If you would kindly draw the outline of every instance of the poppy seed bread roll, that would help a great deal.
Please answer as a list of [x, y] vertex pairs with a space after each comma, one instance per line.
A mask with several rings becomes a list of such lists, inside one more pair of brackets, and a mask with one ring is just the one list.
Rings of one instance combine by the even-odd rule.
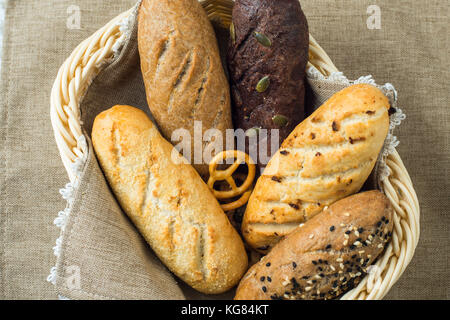
[[235, 298], [237, 300], [292, 299], [334, 299], [355, 287], [368, 272], [370, 266], [383, 251], [392, 236], [393, 223], [393, 209], [387, 197], [379, 191], [375, 190], [352, 195], [336, 202], [296, 229], [274, 247], [271, 252], [262, 258], [260, 262], [251, 267], [239, 284]]
[[144, 112], [129, 106], [116, 106], [99, 114], [94, 121], [92, 139], [96, 154], [103, 171], [118, 201], [123, 209], [159, 258], [171, 271], [193, 288], [204, 293], [214, 294], [224, 292], [236, 285], [246, 270], [248, 261], [242, 240], [227, 218], [213, 194], [192, 166], [179, 160], [183, 159], [170, 143], [164, 139]]
[[247, 206], [242, 225], [242, 232], [248, 244], [264, 254], [283, 237], [298, 226], [318, 213], [326, 206], [336, 201], [359, 191], [373, 169], [389, 129], [389, 118], [388, 111], [390, 107], [388, 99], [378, 88], [367, 84], [357, 84], [346, 88], [335, 94], [311, 115], [295, 128], [270, 161], [262, 176], [258, 179]]

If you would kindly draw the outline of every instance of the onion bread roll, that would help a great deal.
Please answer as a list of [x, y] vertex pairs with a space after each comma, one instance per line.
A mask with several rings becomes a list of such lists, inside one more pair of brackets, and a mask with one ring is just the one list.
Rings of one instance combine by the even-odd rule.
[[164, 137], [170, 141], [174, 131], [180, 128], [184, 128], [190, 132], [191, 160], [196, 170], [205, 178], [208, 173], [208, 163], [210, 159], [206, 159], [201, 163], [194, 163], [194, 146], [203, 146], [203, 150], [210, 150], [213, 157], [216, 153], [210, 142], [202, 142], [201, 137], [194, 142], [194, 121], [202, 121], [202, 135], [209, 129], [218, 129], [222, 134], [225, 142], [225, 130], [233, 128], [231, 118], [229, 85], [225, 75], [214, 30], [204, 10], [197, 0], [144, 0], [140, 7], [138, 19], [138, 45], [141, 63], [141, 68], [144, 82], [148, 105]]
[[177, 156], [175, 160], [180, 163], [183, 158], [161, 135], [143, 111], [129, 106], [116, 106], [99, 114], [94, 121], [92, 139], [96, 154], [106, 177], [121, 206], [157, 255], [170, 270], [196, 290], [206, 293], [221, 293], [235, 286], [246, 270], [248, 261], [243, 242], [209, 189], [191, 165], [185, 163], [177, 164], [172, 160], [172, 152]]
[[357, 84], [344, 89], [334, 95], [305, 120], [294, 129], [271, 160], [257, 183], [248, 203], [243, 220], [242, 229], [243, 235], [248, 243], [260, 252], [265, 253], [282, 238], [298, 226], [318, 213], [326, 206], [336, 201], [359, 191], [373, 169], [389, 129], [389, 99], [376, 87], [366, 84]]
[[356, 286], [367, 273], [369, 267], [383, 251], [392, 235], [393, 223], [393, 209], [388, 199], [380, 191], [375, 190], [357, 194], [338, 201], [299, 227], [276, 245], [262, 260], [250, 268], [246, 275], [241, 281], [234, 299], [248, 299], [252, 300], [269, 299], [333, 299]]

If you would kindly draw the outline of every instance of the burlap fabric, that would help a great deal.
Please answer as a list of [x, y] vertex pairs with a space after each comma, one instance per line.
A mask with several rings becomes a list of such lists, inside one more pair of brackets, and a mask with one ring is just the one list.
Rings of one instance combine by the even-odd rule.
[[[57, 298], [57, 293], [74, 298], [180, 298], [188, 292], [183, 285], [180, 290], [172, 277], [158, 261], [122, 213], [109, 192], [93, 156], [84, 169], [84, 174], [66, 230], [71, 232], [68, 243], [78, 243], [83, 252], [63, 245], [58, 265], [63, 276], [64, 267], [77, 266], [81, 271], [81, 288], [69, 288], [65, 276], [57, 279], [57, 289], [45, 281], [50, 269], [55, 263], [52, 248], [60, 232], [52, 223], [58, 211], [65, 207], [65, 202], [56, 191], [68, 182], [53, 139], [48, 111], [49, 91], [59, 66], [77, 44], [118, 13], [132, 6], [135, 1], [77, 1], [82, 17], [81, 31], [66, 28], [67, 8], [75, 3], [65, 1], [51, 2], [10, 1], [8, 5], [1, 84], [0, 125], [0, 189], [0, 237], [1, 299], [33, 298]], [[312, 32], [342, 71], [350, 78], [371, 73], [379, 83], [392, 82], [399, 92], [399, 105], [409, 117], [396, 133], [401, 143], [398, 149], [415, 184], [422, 210], [421, 240], [415, 256], [405, 273], [386, 298], [415, 299], [448, 298], [449, 277], [448, 264], [448, 219], [445, 209], [449, 204], [448, 194], [449, 136], [446, 81], [448, 74], [446, 5], [438, 2], [422, 4], [418, 1], [408, 5], [402, 2], [384, 1], [377, 2], [381, 9], [382, 25], [380, 30], [369, 30], [366, 25], [368, 1], [302, 1]], [[142, 84], [137, 73], [122, 78], [106, 77], [104, 72], [96, 81], [83, 102], [84, 107], [96, 105], [90, 94], [92, 89], [110, 83], [100, 91], [113, 100], [102, 105], [103, 110], [112, 102], [145, 106]], [[96, 197], [104, 206], [106, 215], [89, 207], [91, 197]], [[111, 89], [114, 85], [127, 90], [130, 94]], [[138, 60], [126, 59], [127, 63], [137, 66]], [[164, 285], [155, 285], [154, 273], [159, 276], [156, 282]], [[121, 63], [115, 71], [128, 66]], [[89, 119], [84, 119], [89, 133]], [[117, 268], [105, 268], [105, 263]]]

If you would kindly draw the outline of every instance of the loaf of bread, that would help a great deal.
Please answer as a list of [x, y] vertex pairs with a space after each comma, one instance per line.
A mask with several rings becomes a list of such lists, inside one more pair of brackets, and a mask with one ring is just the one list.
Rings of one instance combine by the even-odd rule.
[[168, 268], [180, 278], [195, 289], [205, 293], [221, 293], [236, 285], [246, 270], [248, 261], [242, 240], [231, 224], [212, 193], [191, 165], [184, 163], [181, 156], [168, 141], [164, 139], [143, 111], [129, 106], [116, 106], [99, 114], [95, 119], [92, 132], [92, 140], [97, 157], [108, 181], [121, 206], [157, 255]]
[[[265, 143], [269, 156], [277, 150], [271, 150], [271, 129], [279, 129], [278, 146], [304, 118], [305, 86], [305, 72], [308, 59], [309, 37], [307, 21], [298, 0], [236, 0], [232, 13], [233, 24], [231, 28], [232, 37], [229, 43], [228, 60], [231, 82], [231, 89], [233, 101], [233, 121], [235, 128], [241, 128], [245, 130], [256, 128], [268, 129], [268, 139], [259, 141], [259, 145]], [[258, 162], [262, 168], [267, 164], [266, 160], [258, 157]]]
[[388, 100], [378, 88], [367, 84], [357, 84], [344, 89], [334, 95], [311, 115], [295, 128], [270, 161], [263, 174], [258, 180], [249, 201], [243, 218], [242, 231], [245, 238], [250, 245], [264, 254], [283, 237], [298, 226], [322, 210], [325, 206], [354, 193], [358, 192], [372, 171], [389, 129]]
[[260, 262], [251, 267], [240, 283], [236, 294], [235, 299], [248, 299], [252, 300], [271, 299], [333, 299], [356, 286], [367, 273], [369, 267], [384, 249], [392, 234], [393, 222], [393, 210], [388, 199], [380, 191], [369, 191], [347, 197], [336, 202], [308, 221], [303, 226], [298, 227], [272, 249], [269, 254], [263, 257]]
[[[199, 173], [205, 178], [208, 172], [208, 166], [209, 158], [200, 159], [202, 148], [214, 156], [215, 150], [208, 141], [202, 142], [203, 134], [209, 129], [218, 129], [222, 134], [223, 141], [225, 141], [225, 130], [232, 128], [229, 87], [221, 61], [216, 36], [204, 10], [197, 0], [143, 0], [140, 6], [138, 21], [138, 45], [141, 63], [141, 68], [144, 82], [148, 105], [163, 135], [167, 140], [171, 141], [173, 132], [181, 128], [188, 130], [191, 136], [191, 141], [186, 146], [191, 146], [190, 160]], [[201, 121], [201, 137], [196, 137], [194, 142], [194, 121]], [[195, 159], [194, 147], [198, 151]]]

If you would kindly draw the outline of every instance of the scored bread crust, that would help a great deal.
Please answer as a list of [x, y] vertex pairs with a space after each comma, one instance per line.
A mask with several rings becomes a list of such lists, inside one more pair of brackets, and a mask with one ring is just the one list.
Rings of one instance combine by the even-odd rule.
[[144, 112], [136, 108], [128, 106], [116, 106], [99, 114], [94, 121], [92, 136], [94, 148], [104, 173], [120, 204], [142, 235], [165, 265], [180, 278], [195, 289], [205, 293], [221, 293], [235, 286], [246, 270], [248, 261], [242, 240], [227, 218], [214, 196], [191, 165], [182, 162], [183, 158], [170, 143], [163, 138]]
[[336, 201], [359, 191], [373, 169], [389, 129], [389, 118], [388, 111], [390, 107], [387, 97], [376, 87], [366, 84], [357, 84], [344, 89], [334, 95], [294, 129], [268, 164], [262, 175], [258, 180], [248, 203], [243, 220], [242, 231], [247, 242], [258, 251], [265, 253], [281, 239], [299, 225], [314, 216], [326, 206]]
[[356, 194], [340, 200], [330, 206], [291, 233], [282, 240], [259, 262], [251, 267], [241, 281], [236, 292], [235, 300], [290, 299], [333, 299], [356, 286], [369, 271], [370, 266], [382, 252], [392, 237], [393, 222], [393, 209], [387, 197], [377, 190], [373, 190]]
[[[218, 129], [222, 134], [223, 142], [225, 142], [225, 130], [233, 128], [231, 119], [230, 98], [230, 91], [221, 60], [217, 41], [214, 30], [204, 10], [197, 0], [161, 0], [155, 1], [145, 0], [141, 3], [138, 19], [138, 45], [141, 63], [141, 68], [144, 82], [148, 105], [164, 137], [170, 141], [174, 131], [181, 128], [188, 130], [190, 134], [191, 162], [203, 177], [207, 176], [208, 170], [207, 163], [194, 163], [194, 146], [203, 146], [203, 151], [211, 145], [208, 150], [214, 155], [215, 150], [209, 142], [202, 142], [203, 134], [209, 129]], [[194, 121], [201, 121], [202, 128], [201, 137], [196, 137], [194, 142]]]

